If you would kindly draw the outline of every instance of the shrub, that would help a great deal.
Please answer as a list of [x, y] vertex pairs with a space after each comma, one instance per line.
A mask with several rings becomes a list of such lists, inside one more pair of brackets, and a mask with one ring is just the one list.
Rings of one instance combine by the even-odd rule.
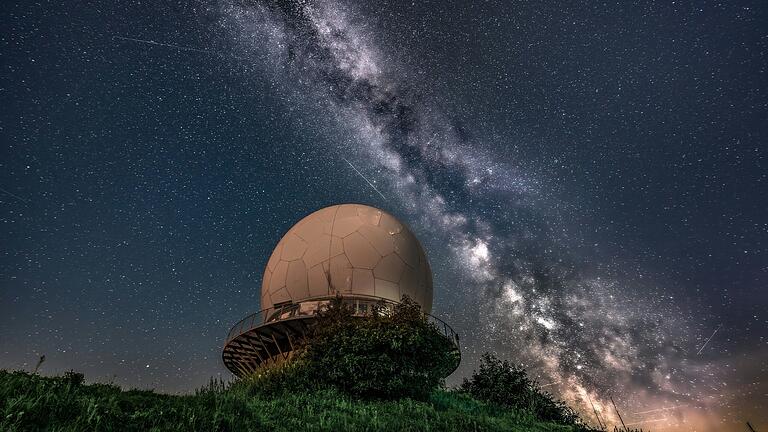
[[74, 387], [81, 386], [84, 382], [84, 374], [75, 372], [72, 370], [65, 372], [62, 378], [62, 381], [65, 382]]
[[252, 396], [271, 397], [287, 393], [293, 393], [318, 389], [317, 382], [310, 376], [310, 368], [305, 356], [300, 352], [288, 361], [263, 367], [252, 374], [232, 384], [232, 390], [243, 392]]
[[424, 401], [442, 382], [443, 377], [450, 372], [457, 359], [453, 345], [422, 313], [418, 304], [404, 295], [401, 303], [388, 307], [381, 302], [370, 315], [364, 317], [354, 316], [352, 310], [339, 299], [334, 300], [328, 308], [319, 313], [300, 358], [306, 361], [308, 376], [356, 397], [388, 399], [407, 397]]
[[486, 353], [482, 356], [479, 371], [474, 371], [470, 378], [465, 378], [459, 389], [477, 399], [506, 407], [528, 412], [534, 415], [538, 419], [562, 424], [577, 425], [583, 424], [577, 414], [563, 402], [555, 399], [548, 393], [543, 391], [527, 377], [525, 369], [521, 367], [499, 359], [490, 353]]

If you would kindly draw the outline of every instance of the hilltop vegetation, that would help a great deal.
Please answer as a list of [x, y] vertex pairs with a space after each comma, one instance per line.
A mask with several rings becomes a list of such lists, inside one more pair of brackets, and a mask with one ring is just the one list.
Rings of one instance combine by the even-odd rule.
[[441, 377], [454, 368], [457, 354], [448, 341], [424, 317], [415, 303], [406, 299], [388, 313], [375, 313], [365, 318], [355, 317], [339, 301], [319, 315], [318, 324], [290, 362], [264, 369], [248, 377], [230, 383], [213, 382], [191, 395], [165, 395], [146, 390], [123, 390], [111, 384], [85, 384], [83, 374], [70, 372], [58, 377], [44, 377], [31, 373], [0, 371], [0, 430], [5, 431], [316, 431], [551, 431], [573, 432], [589, 430], [572, 410], [542, 391], [526, 377], [524, 370], [489, 355], [484, 356], [481, 367], [456, 390], [444, 390]]
[[332, 388], [307, 392], [283, 392], [265, 397], [253, 382], [242, 382], [231, 385], [213, 382], [193, 395], [184, 396], [166, 395], [144, 390], [122, 390], [117, 386], [106, 384], [84, 384], [82, 374], [70, 373], [57, 377], [43, 377], [29, 373], [0, 371], [0, 430], [5, 431], [289, 431], [528, 431], [577, 431], [575, 427], [539, 421], [532, 414], [478, 401], [465, 394], [442, 390], [435, 391], [424, 401], [406, 399], [386, 401], [356, 399]]

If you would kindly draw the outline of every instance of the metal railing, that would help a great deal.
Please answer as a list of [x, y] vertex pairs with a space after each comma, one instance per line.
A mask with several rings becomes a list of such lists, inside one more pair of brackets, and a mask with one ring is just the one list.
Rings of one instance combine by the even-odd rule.
[[[306, 299], [298, 303], [285, 304], [277, 307], [271, 307], [248, 315], [233, 326], [228, 334], [225, 345], [237, 337], [251, 330], [264, 324], [295, 318], [314, 316], [325, 307], [329, 305], [336, 296], [324, 296]], [[376, 306], [383, 305], [384, 309], [391, 311], [396, 302], [379, 297], [354, 295], [341, 297], [341, 301], [352, 308], [354, 316], [368, 316], [375, 310]], [[458, 348], [459, 344], [459, 336], [447, 323], [432, 315], [424, 313], [428, 321]]]

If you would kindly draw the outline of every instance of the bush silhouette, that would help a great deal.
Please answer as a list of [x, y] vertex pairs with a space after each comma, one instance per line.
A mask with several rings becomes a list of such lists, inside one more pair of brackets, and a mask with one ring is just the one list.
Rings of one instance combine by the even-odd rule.
[[482, 356], [479, 371], [474, 371], [470, 378], [465, 378], [459, 389], [477, 399], [506, 407], [529, 412], [541, 420], [563, 424], [578, 425], [582, 424], [581, 420], [577, 414], [563, 402], [555, 399], [548, 393], [543, 391], [533, 382], [528, 378], [524, 369], [505, 360], [501, 360], [488, 352]]

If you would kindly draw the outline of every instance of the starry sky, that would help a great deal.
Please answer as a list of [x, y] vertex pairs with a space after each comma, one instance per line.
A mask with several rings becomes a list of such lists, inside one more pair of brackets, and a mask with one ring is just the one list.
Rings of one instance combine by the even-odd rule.
[[761, 1], [681, 3], [465, 1], [201, 1], [177, 3], [132, 1], [76, 7], [52, 2], [11, 2], [0, 13], [0, 368], [31, 370], [44, 354], [43, 374], [81, 370], [91, 380], [176, 393], [189, 392], [214, 377], [230, 377], [219, 357], [229, 326], [258, 308], [262, 272], [273, 246], [293, 223], [318, 208], [344, 202], [365, 203], [386, 210], [406, 222], [423, 242], [434, 271], [436, 313], [462, 334], [463, 364], [447, 383], [456, 384], [473, 369], [484, 350], [523, 364], [546, 389], [579, 409], [595, 424], [590, 399], [606, 422], [618, 421], [609, 405], [613, 396], [627, 424], [657, 430], [737, 431], [748, 421], [768, 428], [768, 86], [768, 7]]

